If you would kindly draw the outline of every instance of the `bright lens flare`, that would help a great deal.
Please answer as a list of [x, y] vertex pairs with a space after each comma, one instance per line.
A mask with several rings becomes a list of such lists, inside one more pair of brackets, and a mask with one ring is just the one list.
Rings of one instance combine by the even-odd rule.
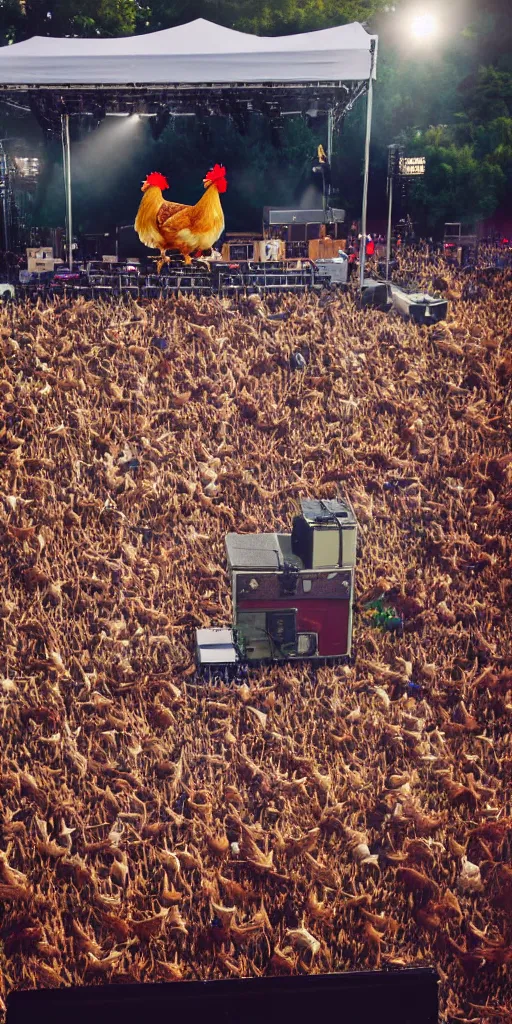
[[438, 32], [438, 23], [436, 19], [432, 14], [424, 13], [413, 18], [411, 22], [411, 31], [413, 36], [418, 40], [428, 40], [433, 38]]

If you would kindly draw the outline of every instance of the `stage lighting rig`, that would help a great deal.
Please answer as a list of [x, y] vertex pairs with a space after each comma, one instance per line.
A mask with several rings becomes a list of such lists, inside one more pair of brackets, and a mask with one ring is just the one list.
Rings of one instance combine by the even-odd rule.
[[156, 117], [151, 118], [149, 124], [152, 137], [157, 142], [167, 127], [170, 121], [171, 115], [169, 108], [166, 106], [162, 106], [156, 113]]
[[252, 104], [237, 104], [232, 106], [230, 113], [230, 116], [240, 135], [245, 136], [248, 130], [252, 108]]
[[200, 136], [205, 143], [209, 142], [211, 138], [211, 129], [209, 123], [206, 121], [199, 121], [198, 124]]
[[27, 185], [35, 184], [40, 172], [40, 162], [38, 157], [14, 157], [14, 163], [18, 177], [24, 181]]
[[279, 103], [270, 101], [265, 101], [262, 107], [263, 113], [267, 116], [269, 120], [274, 120], [280, 117], [281, 112], [281, 108]]
[[272, 146], [277, 149], [282, 149], [283, 141], [281, 133], [285, 123], [281, 114], [279, 114], [270, 120], [270, 138]]
[[92, 105], [92, 116], [95, 127], [99, 126], [101, 122], [105, 119], [106, 115], [106, 105], [104, 101], [95, 101]]
[[29, 96], [29, 106], [32, 114], [37, 122], [43, 133], [44, 140], [49, 141], [52, 135], [56, 133], [60, 130], [60, 116], [43, 95], [39, 94]]

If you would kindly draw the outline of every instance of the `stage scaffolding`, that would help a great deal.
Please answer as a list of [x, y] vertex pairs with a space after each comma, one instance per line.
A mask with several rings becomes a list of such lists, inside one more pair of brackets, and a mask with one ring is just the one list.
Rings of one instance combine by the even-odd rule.
[[[219, 37], [220, 54], [197, 53], [194, 49], [189, 59], [180, 51], [178, 58], [169, 56], [169, 78], [177, 61], [190, 59], [190, 81], [158, 82], [144, 81], [131, 83], [118, 80], [128, 73], [101, 62], [94, 48], [108, 42], [87, 40], [84, 61], [90, 49], [94, 52], [84, 83], [77, 82], [76, 55], [67, 66], [68, 82], [58, 83], [58, 53], [74, 47], [78, 40], [29, 40], [0, 51], [0, 98], [26, 103], [39, 122], [61, 135], [66, 206], [67, 254], [70, 268], [73, 260], [70, 118], [101, 118], [113, 113], [136, 113], [143, 117], [222, 116], [259, 112], [273, 121], [290, 114], [327, 116], [326, 154], [331, 159], [335, 134], [343, 118], [366, 92], [367, 100], [361, 227], [362, 238], [360, 266], [362, 287], [364, 276], [372, 110], [373, 81], [376, 71], [377, 39], [356, 24], [297, 36], [271, 40], [245, 36], [201, 21], [152, 35], [176, 40], [182, 29], [190, 33], [199, 26], [203, 35], [215, 34]], [[231, 72], [224, 81], [204, 82], [195, 80], [204, 60], [208, 67], [222, 54], [222, 45], [227, 39], [226, 66]], [[272, 77], [262, 74], [261, 81], [232, 81], [243, 65], [251, 69], [253, 78], [259, 66], [259, 53], [253, 51], [270, 51], [262, 54], [262, 68], [273, 67]], [[127, 45], [135, 42], [142, 51], [150, 36], [110, 41], [111, 49], [119, 48], [125, 62]], [[309, 80], [279, 80], [274, 67], [280, 67], [283, 78], [303, 76], [305, 67], [319, 72]], [[144, 63], [137, 65], [151, 74], [152, 57], [142, 54], [133, 59]], [[43, 45], [32, 70], [27, 49], [37, 50], [38, 43]], [[231, 52], [234, 37], [242, 37], [242, 53]], [[154, 66], [162, 76], [161, 54], [157, 53]], [[324, 74], [324, 67], [338, 71], [337, 77]], [[47, 53], [49, 43], [57, 50], [53, 57]], [[117, 81], [101, 81], [102, 74]], [[283, 50], [283, 55], [273, 52], [277, 46]], [[131, 75], [139, 72], [130, 64]], [[90, 81], [94, 71], [98, 81]]]

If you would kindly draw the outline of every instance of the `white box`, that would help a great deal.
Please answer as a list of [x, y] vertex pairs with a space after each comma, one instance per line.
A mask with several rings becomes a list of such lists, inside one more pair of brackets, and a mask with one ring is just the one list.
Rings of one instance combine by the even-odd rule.
[[37, 259], [39, 258], [29, 258], [27, 261], [27, 271], [39, 273], [47, 271], [53, 271], [55, 267], [55, 262], [53, 258]]
[[36, 248], [27, 248], [26, 251], [27, 259], [36, 259], [40, 260], [45, 259], [51, 259], [53, 256], [53, 248], [49, 247], [38, 247]]

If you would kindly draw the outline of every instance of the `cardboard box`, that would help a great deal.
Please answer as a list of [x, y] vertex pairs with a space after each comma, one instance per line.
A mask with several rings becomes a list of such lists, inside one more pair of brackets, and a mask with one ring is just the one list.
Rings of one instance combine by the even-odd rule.
[[29, 272], [39, 273], [49, 271], [53, 272], [55, 265], [55, 260], [52, 258], [39, 259], [35, 258], [29, 258], [27, 261], [27, 268]]
[[49, 247], [39, 247], [35, 248], [26, 248], [27, 259], [37, 259], [41, 260], [46, 259], [51, 259], [53, 256], [53, 248]]
[[339, 249], [341, 248], [339, 240], [328, 238], [324, 238], [314, 239], [310, 240], [308, 249], [309, 253], [309, 258], [314, 261], [321, 258], [326, 259], [337, 257]]
[[281, 261], [286, 259], [286, 244], [283, 240], [277, 239], [270, 239], [259, 242], [259, 258], [260, 262], [277, 261]]

